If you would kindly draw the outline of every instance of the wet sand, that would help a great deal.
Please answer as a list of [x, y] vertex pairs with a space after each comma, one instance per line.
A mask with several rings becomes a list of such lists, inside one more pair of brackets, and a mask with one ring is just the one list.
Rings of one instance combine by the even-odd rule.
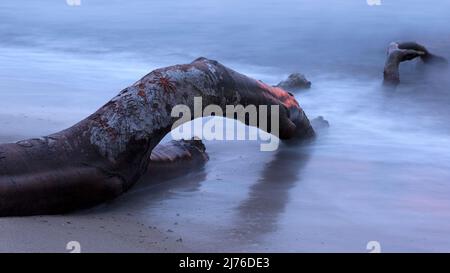
[[189, 251], [185, 244], [178, 241], [177, 233], [168, 232], [157, 225], [144, 224], [131, 214], [119, 214], [111, 213], [107, 214], [96, 213], [84, 215], [48, 216], [0, 219], [0, 227], [2, 231], [1, 237], [0, 252], [71, 252], [72, 248], [66, 249], [68, 243], [72, 241], [80, 242], [81, 252], [170, 252]]

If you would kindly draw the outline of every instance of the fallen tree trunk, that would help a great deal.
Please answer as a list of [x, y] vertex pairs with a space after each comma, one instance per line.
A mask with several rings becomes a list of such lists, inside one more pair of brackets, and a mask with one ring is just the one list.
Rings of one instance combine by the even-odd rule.
[[384, 68], [384, 85], [398, 85], [400, 82], [399, 66], [401, 62], [412, 60], [418, 57], [420, 57], [423, 62], [427, 64], [447, 64], [447, 60], [444, 58], [433, 54], [428, 51], [424, 46], [419, 44], [415, 42], [402, 42], [400, 43], [394, 42], [389, 45], [387, 53], [387, 57]]
[[150, 161], [152, 151], [166, 134], [171, 131], [175, 118], [170, 115], [174, 105], [183, 104], [189, 107], [193, 113], [194, 97], [203, 97], [203, 108], [210, 104], [217, 104], [225, 111], [225, 105], [280, 105], [279, 129], [279, 138], [286, 139], [295, 137], [306, 138], [314, 136], [314, 132], [306, 116], [293, 96], [279, 88], [273, 87], [238, 73], [212, 60], [200, 58], [189, 64], [172, 66], [153, 71], [131, 86], [123, 90], [114, 98], [89, 117], [70, 128], [46, 137], [21, 141], [13, 144], [0, 144], [0, 216], [15, 215], [54, 214], [92, 206], [113, 198], [128, 190], [146, 171]]

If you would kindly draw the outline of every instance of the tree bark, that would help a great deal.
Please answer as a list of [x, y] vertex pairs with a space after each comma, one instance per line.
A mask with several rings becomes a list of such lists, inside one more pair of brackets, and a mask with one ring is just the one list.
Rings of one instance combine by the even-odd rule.
[[171, 131], [173, 123], [178, 119], [171, 117], [171, 111], [174, 106], [180, 104], [187, 105], [194, 112], [194, 97], [203, 97], [203, 108], [209, 104], [217, 104], [225, 111], [225, 105], [280, 105], [279, 134], [280, 139], [299, 138], [308, 138], [314, 136], [314, 132], [305, 114], [293, 96], [280, 88], [273, 87], [238, 73], [215, 61], [204, 58], [200, 58], [189, 64], [179, 65], [154, 70], [133, 85], [126, 88], [92, 115], [66, 130], [45, 137], [20, 141], [16, 143], [0, 145], [0, 216], [15, 215], [54, 214], [92, 206], [113, 198], [128, 190], [146, 171], [149, 165], [152, 151], [166, 134]]

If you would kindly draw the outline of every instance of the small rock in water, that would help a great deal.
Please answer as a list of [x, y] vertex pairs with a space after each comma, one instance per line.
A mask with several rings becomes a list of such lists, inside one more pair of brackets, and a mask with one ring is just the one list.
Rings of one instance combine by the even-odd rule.
[[276, 87], [280, 87], [284, 89], [290, 90], [303, 89], [309, 89], [311, 86], [311, 82], [307, 80], [305, 76], [303, 74], [297, 73], [293, 73], [285, 80], [280, 82]]
[[312, 126], [315, 130], [326, 128], [328, 128], [330, 126], [328, 121], [323, 118], [323, 116], [318, 116], [310, 121]]

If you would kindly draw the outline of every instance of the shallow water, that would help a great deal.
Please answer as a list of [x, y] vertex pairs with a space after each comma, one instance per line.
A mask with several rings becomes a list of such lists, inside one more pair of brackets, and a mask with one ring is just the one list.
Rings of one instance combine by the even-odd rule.
[[50, 133], [67, 127], [94, 111], [119, 91], [155, 68], [176, 63], [188, 63], [200, 55], [215, 59], [241, 72], [270, 83], [276, 83], [292, 72], [303, 72], [313, 83], [312, 89], [295, 94], [309, 117], [324, 116], [330, 123], [330, 129], [321, 132], [314, 143], [303, 146], [281, 146], [277, 152], [259, 152], [259, 142], [211, 141], [206, 143], [211, 159], [206, 165], [184, 176], [173, 177], [163, 183], [142, 180], [140, 186], [111, 203], [84, 213], [107, 215], [113, 211], [131, 211], [143, 222], [151, 220], [182, 235], [184, 244], [196, 251], [366, 251], [367, 241], [379, 241], [383, 251], [450, 251], [450, 237], [446, 234], [450, 227], [450, 168], [450, 124], [450, 72], [423, 67], [417, 62], [402, 63], [402, 85], [396, 90], [382, 90], [381, 79], [386, 47], [391, 40], [417, 40], [444, 57], [450, 58], [448, 21], [450, 4], [446, 1], [382, 1], [382, 6], [370, 6], [363, 0], [339, 1], [293, 1], [166, 1], [82, 1], [81, 7], [70, 7], [62, 0], [40, 2], [3, 0], [0, 4], [0, 78], [0, 141], [5, 142]]

